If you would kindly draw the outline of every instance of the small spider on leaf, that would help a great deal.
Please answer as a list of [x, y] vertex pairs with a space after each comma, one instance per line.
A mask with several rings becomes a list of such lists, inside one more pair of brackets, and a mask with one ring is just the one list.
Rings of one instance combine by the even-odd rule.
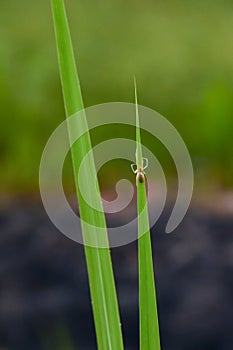
[[141, 182], [139, 183], [143, 183], [145, 179], [145, 171], [144, 171], [148, 166], [148, 159], [146, 158], [142, 158], [143, 162], [143, 165], [138, 167], [137, 164], [131, 164], [131, 168], [132, 170], [136, 175], [136, 181]]

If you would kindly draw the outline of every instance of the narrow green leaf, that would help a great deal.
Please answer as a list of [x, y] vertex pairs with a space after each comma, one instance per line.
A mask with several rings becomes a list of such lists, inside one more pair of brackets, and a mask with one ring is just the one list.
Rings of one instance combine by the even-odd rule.
[[[139, 275], [139, 311], [140, 333], [140, 350], [159, 350], [160, 346], [159, 325], [158, 320], [156, 298], [155, 284], [152, 254], [150, 232], [149, 220], [147, 203], [146, 184], [146, 177], [143, 182], [137, 181], [137, 200], [138, 222], [138, 253]], [[139, 112], [137, 96], [136, 81], [135, 84], [135, 94], [136, 116], [136, 141], [137, 145], [136, 154], [136, 159], [137, 169], [143, 168], [142, 146], [141, 141], [139, 118]]]
[[[119, 350], [123, 349], [123, 344], [117, 298], [110, 253], [109, 248], [97, 248], [85, 246], [85, 251], [89, 280], [90, 290], [97, 338], [98, 348], [101, 350]], [[66, 115], [68, 117], [79, 111], [83, 110], [83, 101], [74, 56], [67, 18], [63, 0], [51, 0], [55, 31], [60, 72]], [[102, 227], [105, 229], [102, 237], [107, 245], [108, 240], [105, 218], [103, 211], [95, 211], [86, 203], [81, 195], [78, 183], [78, 173], [79, 167], [83, 158], [92, 148], [89, 133], [85, 133], [79, 140], [72, 145], [71, 150], [75, 182], [81, 218], [85, 219], [95, 227]], [[87, 159], [86, 166], [86, 174], [87, 184], [91, 184], [96, 178], [96, 173], [93, 155]], [[82, 130], [87, 130], [87, 123], [85, 113], [81, 113], [76, 127]], [[88, 236], [95, 234], [87, 225], [82, 225], [83, 240], [86, 241]], [[98, 186], [98, 191], [90, 194], [95, 197], [94, 202], [98, 204], [98, 208], [102, 208], [102, 203], [99, 188]], [[87, 186], [85, 191], [90, 191], [91, 186]], [[96, 234], [96, 242], [99, 243], [99, 236]], [[70, 135], [76, 130], [68, 130]]]
[[136, 163], [138, 168], [143, 166], [142, 152], [141, 141], [140, 127], [139, 118], [138, 102], [137, 93], [137, 89], [136, 80], [134, 76], [134, 86], [135, 98], [136, 116]]

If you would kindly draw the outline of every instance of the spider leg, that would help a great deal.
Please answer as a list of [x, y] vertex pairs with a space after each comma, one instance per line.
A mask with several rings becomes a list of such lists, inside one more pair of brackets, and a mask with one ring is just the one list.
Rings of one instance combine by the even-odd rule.
[[143, 157], [143, 169], [146, 169], [148, 166], [148, 159]]
[[131, 163], [131, 168], [134, 174], [135, 173], [136, 175], [137, 171], [137, 166], [134, 162], [132, 165]]

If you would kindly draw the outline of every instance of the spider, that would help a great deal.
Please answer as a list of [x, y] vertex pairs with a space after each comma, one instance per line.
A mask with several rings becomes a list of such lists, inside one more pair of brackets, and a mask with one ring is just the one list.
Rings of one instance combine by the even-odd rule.
[[148, 159], [146, 158], [142, 158], [143, 162], [143, 165], [138, 167], [137, 168], [137, 164], [131, 164], [131, 168], [132, 170], [136, 175], [136, 181], [141, 182], [139, 183], [143, 183], [145, 179], [145, 174], [144, 170], [148, 167]]

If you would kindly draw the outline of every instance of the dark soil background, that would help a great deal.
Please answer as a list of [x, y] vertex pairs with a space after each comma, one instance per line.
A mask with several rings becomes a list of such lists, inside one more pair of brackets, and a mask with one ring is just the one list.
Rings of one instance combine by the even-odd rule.
[[[0, 350], [84, 349], [95, 350], [96, 346], [83, 247], [60, 234], [49, 220], [40, 202], [22, 199], [2, 203], [0, 211], [0, 223], [1, 229], [0, 244]], [[163, 234], [169, 211], [168, 207], [152, 231], [153, 249], [154, 253], [162, 348], [164, 350], [231, 350], [233, 346], [233, 281], [232, 277], [233, 267], [233, 217], [193, 205], [178, 229], [171, 235]], [[126, 350], [133, 350], [138, 348], [137, 242], [112, 250], [112, 254], [118, 292]]]

